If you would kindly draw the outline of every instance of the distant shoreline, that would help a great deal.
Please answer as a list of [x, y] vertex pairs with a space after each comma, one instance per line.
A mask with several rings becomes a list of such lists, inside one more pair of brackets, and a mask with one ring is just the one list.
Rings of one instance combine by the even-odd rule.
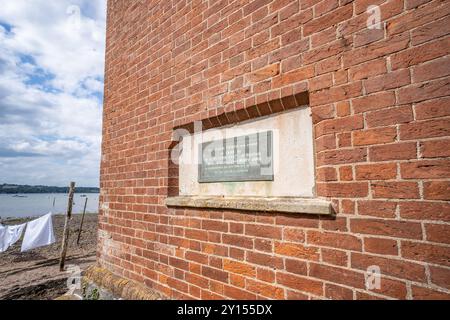
[[[67, 192], [20, 192], [14, 193], [4, 192], [0, 192], [0, 194], [18, 195], [27, 194], [60, 194], [69, 193]], [[75, 194], [98, 194], [101, 192], [97, 191], [98, 192], [94, 191], [88, 192], [75, 191]]]
[[[17, 217], [10, 217], [0, 218], [1, 221], [7, 225], [18, 224], [24, 223], [37, 218], [40, 215], [35, 215], [37, 216]], [[96, 216], [99, 214], [96, 212], [86, 212], [85, 216], [89, 217], [90, 216]], [[61, 218], [66, 216], [66, 214], [62, 213], [52, 214], [53, 217], [57, 217]], [[76, 214], [77, 216], [82, 214], [80, 213], [73, 213], [74, 217]]]
[[[5, 184], [0, 184], [0, 194], [31, 194], [54, 193], [69, 193], [69, 188], [67, 187], [45, 186], [43, 185], [27, 185]], [[76, 193], [99, 193], [101, 188], [96, 187], [76, 187], [75, 190]]]

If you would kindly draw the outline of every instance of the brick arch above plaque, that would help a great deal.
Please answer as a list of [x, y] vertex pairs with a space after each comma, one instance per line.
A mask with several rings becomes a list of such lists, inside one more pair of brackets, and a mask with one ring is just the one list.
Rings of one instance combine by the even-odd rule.
[[178, 196], [166, 198], [167, 206], [216, 208], [246, 210], [322, 214], [331, 214], [332, 210], [329, 201], [316, 198], [313, 125], [310, 106], [304, 105], [299, 107], [243, 121], [201, 131], [196, 130], [183, 136], [178, 161]]

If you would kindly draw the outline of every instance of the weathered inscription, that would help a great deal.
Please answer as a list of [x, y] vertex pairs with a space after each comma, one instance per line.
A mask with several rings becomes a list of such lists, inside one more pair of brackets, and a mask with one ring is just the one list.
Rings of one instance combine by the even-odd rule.
[[267, 131], [236, 137], [212, 141], [204, 143], [199, 146], [200, 158], [198, 179], [199, 183], [216, 182], [260, 181], [273, 181], [273, 131]]

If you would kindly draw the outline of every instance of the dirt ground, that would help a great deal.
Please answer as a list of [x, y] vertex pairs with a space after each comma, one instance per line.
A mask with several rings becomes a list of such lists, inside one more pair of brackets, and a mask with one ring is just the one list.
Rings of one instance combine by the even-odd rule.
[[[0, 254], [0, 300], [44, 300], [53, 299], [67, 292], [67, 286], [66, 284], [69, 272], [59, 272], [59, 259], [65, 216], [53, 216], [53, 223], [56, 239], [56, 243], [50, 246], [39, 248], [22, 253], [20, 251], [21, 241], [19, 241], [5, 252]], [[81, 219], [81, 215], [73, 215], [70, 225], [70, 235], [66, 261], [66, 266], [75, 265], [79, 267], [82, 271], [95, 262], [96, 256], [97, 234], [97, 214], [87, 214], [84, 221], [83, 229], [79, 247], [76, 243]], [[22, 223], [32, 219], [11, 219], [0, 222], [4, 225], [13, 225]]]

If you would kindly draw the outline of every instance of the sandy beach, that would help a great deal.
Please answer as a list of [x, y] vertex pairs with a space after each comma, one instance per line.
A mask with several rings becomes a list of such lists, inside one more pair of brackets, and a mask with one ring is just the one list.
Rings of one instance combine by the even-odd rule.
[[[59, 261], [61, 242], [65, 217], [60, 215], [54, 215], [53, 222], [56, 239], [56, 243], [50, 246], [35, 249], [28, 252], [20, 253], [21, 241], [18, 241], [14, 246], [3, 253], [0, 253], [0, 300], [42, 300], [55, 299], [68, 291], [66, 284], [69, 273], [59, 271]], [[79, 245], [76, 244], [81, 217], [81, 215], [73, 215], [70, 225], [70, 235], [69, 244], [66, 261], [66, 265], [77, 265], [82, 271], [95, 262], [97, 238], [97, 214], [87, 214], [85, 218], [80, 243]], [[16, 225], [33, 219], [10, 219], [1, 221], [2, 225]]]

